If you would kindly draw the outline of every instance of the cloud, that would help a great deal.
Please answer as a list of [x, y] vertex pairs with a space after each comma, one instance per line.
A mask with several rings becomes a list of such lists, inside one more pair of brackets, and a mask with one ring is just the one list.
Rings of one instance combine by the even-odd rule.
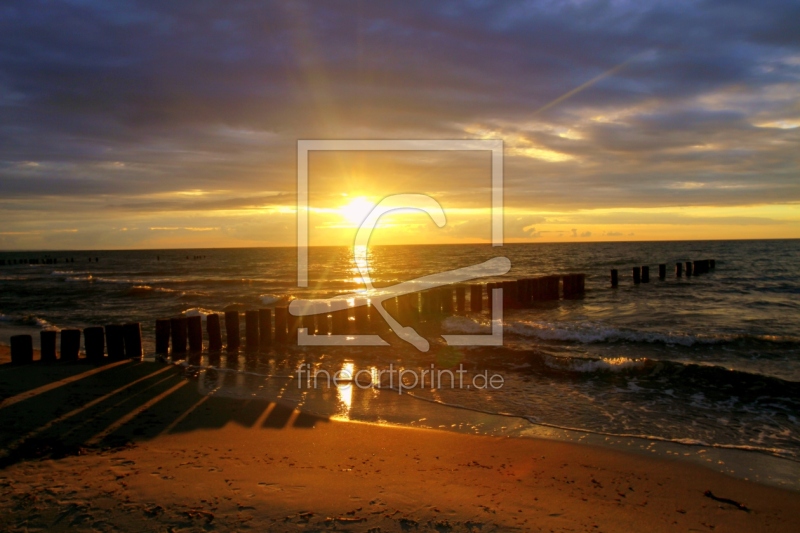
[[[736, 0], [696, 3], [653, 1], [631, 3], [557, 2], [523, 3], [442, 2], [289, 4], [274, 2], [195, 3], [190, 1], [122, 3], [112, 8], [99, 1], [45, 3], [33, 0], [0, 10], [0, 188], [0, 215], [21, 227], [36, 220], [35, 210], [52, 212], [79, 205], [99, 213], [94, 230], [79, 238], [100, 235], [121, 212], [152, 216], [184, 212], [176, 227], [194, 227], [193, 214], [290, 205], [294, 200], [297, 138], [502, 138], [506, 141], [505, 200], [507, 207], [547, 210], [683, 206], [740, 206], [800, 202], [800, 182], [797, 178], [800, 113], [800, 36], [792, 21], [800, 20], [800, 5], [789, 0], [753, 4]], [[423, 154], [416, 170], [408, 166], [404, 174], [357, 176], [345, 165], [330, 175], [323, 192], [332, 195], [371, 179], [407, 192], [431, 159]], [[464, 187], [465, 169], [450, 169], [421, 181], [429, 191], [463, 205], [482, 204], [486, 188]], [[528, 224], [509, 230], [521, 238], [538, 233]], [[210, 193], [200, 198], [179, 194], [189, 189]], [[489, 167], [464, 165], [487, 173]]]

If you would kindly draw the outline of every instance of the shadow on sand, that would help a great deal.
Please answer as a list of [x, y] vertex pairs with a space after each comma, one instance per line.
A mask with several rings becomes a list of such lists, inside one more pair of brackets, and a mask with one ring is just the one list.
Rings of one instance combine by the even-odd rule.
[[259, 399], [239, 399], [201, 395], [192, 379], [185, 377], [178, 367], [159, 362], [125, 361], [95, 366], [84, 361], [70, 364], [37, 362], [27, 366], [0, 365], [0, 469], [26, 459], [49, 457], [55, 458], [82, 453], [88, 450], [124, 446], [161, 435], [222, 427], [232, 422], [247, 427], [270, 429], [295, 428], [310, 428], [329, 419], [295, 410], [291, 405]]

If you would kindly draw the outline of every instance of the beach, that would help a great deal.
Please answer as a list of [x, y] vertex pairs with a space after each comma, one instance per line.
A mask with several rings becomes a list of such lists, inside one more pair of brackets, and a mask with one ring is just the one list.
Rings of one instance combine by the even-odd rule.
[[[684, 461], [551, 440], [470, 435], [447, 431], [338, 421], [298, 411], [279, 401], [201, 395], [184, 369], [159, 362], [124, 361], [97, 367], [88, 364], [0, 365], [0, 421], [4, 427], [0, 479], [0, 529], [11, 531], [226, 531], [250, 529], [256, 531], [333, 530], [370, 531], [795, 531], [800, 523], [800, 493], [737, 479]], [[3, 347], [1, 361], [8, 361], [8, 349]]]

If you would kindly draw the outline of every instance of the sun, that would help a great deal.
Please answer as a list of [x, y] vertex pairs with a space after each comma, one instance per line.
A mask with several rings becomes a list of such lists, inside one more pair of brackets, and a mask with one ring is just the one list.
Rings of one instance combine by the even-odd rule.
[[347, 204], [339, 208], [339, 213], [347, 220], [351, 223], [359, 226], [376, 205], [364, 197], [356, 197]]

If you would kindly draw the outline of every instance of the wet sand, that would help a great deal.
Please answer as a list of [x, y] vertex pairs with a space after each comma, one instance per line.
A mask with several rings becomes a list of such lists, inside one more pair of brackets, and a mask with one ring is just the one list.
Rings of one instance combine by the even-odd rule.
[[[800, 526], [800, 493], [735, 479], [686, 462], [550, 440], [474, 436], [456, 433], [334, 421], [297, 411], [276, 402], [199, 396], [195, 383], [176, 368], [158, 363], [122, 362], [99, 367], [84, 364], [0, 366], [0, 530], [153, 531], [330, 531], [796, 531]], [[0, 349], [0, 361], [7, 356], [7, 349]]]

